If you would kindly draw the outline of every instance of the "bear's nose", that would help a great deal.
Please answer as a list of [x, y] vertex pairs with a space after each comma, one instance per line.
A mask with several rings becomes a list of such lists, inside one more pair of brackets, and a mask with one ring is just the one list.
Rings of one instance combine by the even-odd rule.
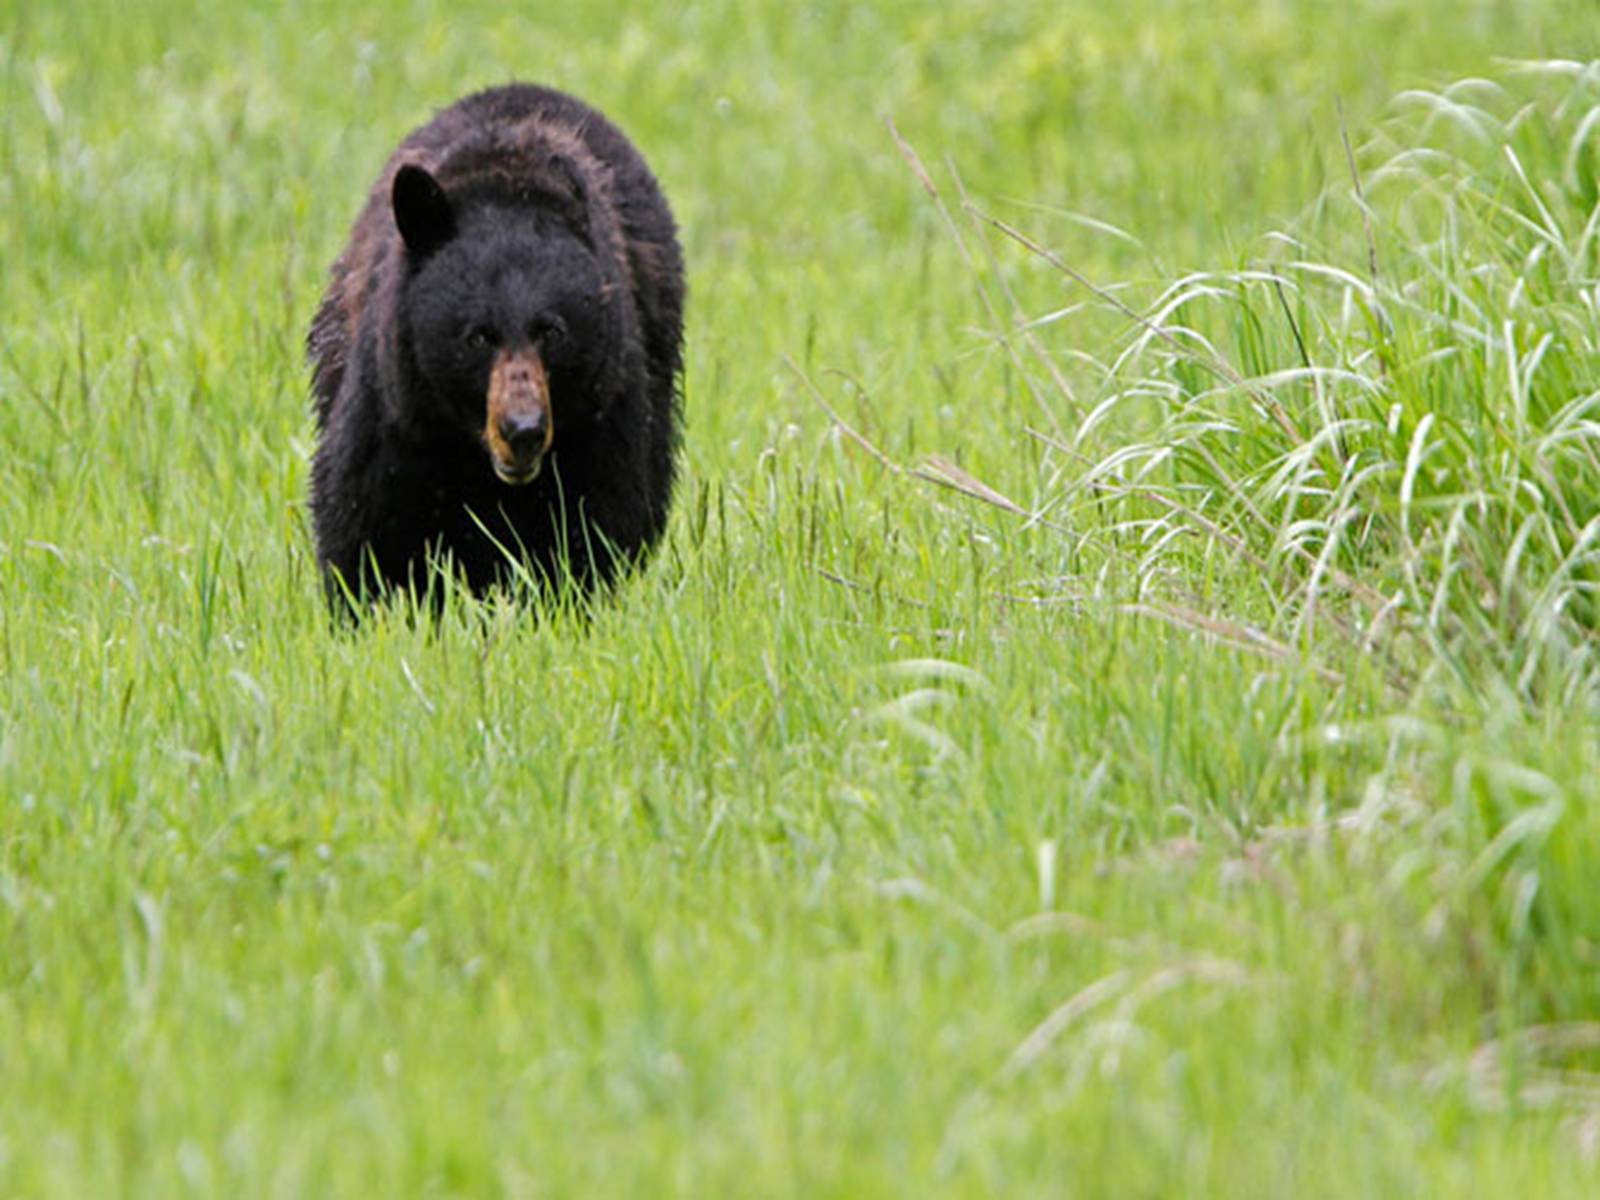
[[500, 435], [514, 456], [520, 459], [530, 459], [543, 452], [547, 429], [547, 417], [543, 411], [534, 412], [506, 414], [500, 418], [498, 425]]

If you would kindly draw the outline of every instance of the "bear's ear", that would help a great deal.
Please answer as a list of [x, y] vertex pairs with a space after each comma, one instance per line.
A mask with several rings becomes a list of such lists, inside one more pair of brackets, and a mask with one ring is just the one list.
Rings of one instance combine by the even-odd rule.
[[422, 166], [407, 164], [400, 167], [394, 178], [391, 199], [396, 224], [407, 249], [414, 255], [420, 257], [430, 253], [451, 238], [455, 231], [455, 218], [448, 199], [436, 179]]
[[565, 202], [563, 206], [575, 233], [592, 246], [593, 241], [589, 215], [590, 211], [590, 196], [587, 184], [576, 163], [565, 154], [552, 154], [548, 161], [550, 177]]

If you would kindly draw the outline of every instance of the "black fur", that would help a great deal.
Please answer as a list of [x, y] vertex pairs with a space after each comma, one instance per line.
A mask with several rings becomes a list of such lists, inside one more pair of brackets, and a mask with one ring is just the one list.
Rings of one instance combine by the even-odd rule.
[[[684, 281], [673, 218], [654, 178], [636, 150], [606, 118], [573, 97], [541, 87], [514, 84], [469, 96], [406, 137], [382, 173], [338, 261], [308, 337], [319, 439], [312, 470], [311, 503], [318, 555], [331, 595], [366, 599], [391, 587], [422, 587], [430, 558], [442, 556], [476, 594], [507, 581], [516, 573], [508, 554], [545, 580], [567, 572], [585, 590], [607, 582], [649, 552], [664, 528], [672, 492], [680, 421], [679, 389]], [[492, 347], [520, 341], [536, 347], [548, 374], [554, 437], [542, 470], [534, 482], [516, 487], [497, 480], [482, 437]]]

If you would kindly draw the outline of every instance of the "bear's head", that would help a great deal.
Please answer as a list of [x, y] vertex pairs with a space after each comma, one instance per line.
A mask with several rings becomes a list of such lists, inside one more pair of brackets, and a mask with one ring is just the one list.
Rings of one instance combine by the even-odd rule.
[[446, 189], [423, 166], [403, 165], [395, 174], [391, 200], [406, 259], [399, 313], [420, 387], [412, 402], [427, 406], [427, 424], [452, 426], [483, 445], [486, 465], [504, 485], [524, 485], [535, 479], [560, 429], [593, 420], [607, 405], [621, 337], [615, 292], [590, 234], [583, 187], [570, 167], [552, 158], [556, 186], [507, 194], [504, 188]]

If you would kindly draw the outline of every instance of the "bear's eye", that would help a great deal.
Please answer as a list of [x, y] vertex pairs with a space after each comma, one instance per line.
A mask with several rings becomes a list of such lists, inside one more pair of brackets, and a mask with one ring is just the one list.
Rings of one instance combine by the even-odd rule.
[[566, 326], [559, 316], [552, 315], [536, 319], [530, 326], [529, 337], [534, 343], [546, 349], [558, 346], [564, 341], [566, 334]]
[[466, 343], [470, 348], [479, 350], [489, 348], [496, 344], [497, 339], [493, 330], [486, 326], [481, 325], [472, 327], [463, 335]]

